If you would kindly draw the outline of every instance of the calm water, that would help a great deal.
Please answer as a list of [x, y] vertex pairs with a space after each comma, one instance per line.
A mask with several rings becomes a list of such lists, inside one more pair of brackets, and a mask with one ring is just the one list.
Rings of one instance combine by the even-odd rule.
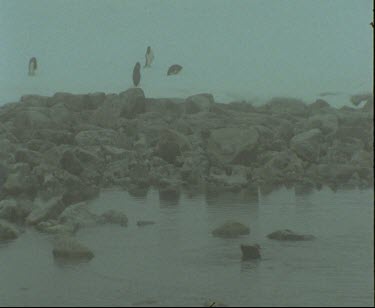
[[[102, 193], [99, 199], [92, 202], [92, 210], [99, 213], [107, 209], [123, 209], [128, 214], [129, 224], [127, 228], [111, 225], [82, 229], [76, 237], [94, 251], [96, 257], [88, 263], [64, 265], [55, 263], [52, 256], [51, 236], [27, 230], [17, 241], [0, 245], [0, 306], [94, 305], [123, 306], [202, 306], [209, 299], [231, 306], [373, 306], [373, 274], [373, 190], [332, 192], [328, 189], [306, 195], [295, 195], [293, 190], [282, 189], [257, 199], [227, 195], [202, 196], [182, 195], [179, 200], [163, 200], [156, 191], [150, 191], [146, 198], [135, 198], [122, 191], [107, 191]], [[226, 219], [235, 219], [250, 225], [251, 235], [236, 239], [220, 239], [212, 237], [210, 231]], [[266, 239], [267, 234], [280, 228], [289, 228], [298, 232], [314, 234], [317, 238], [314, 242], [282, 243]], [[258, 242], [262, 248], [262, 260], [258, 262], [242, 262], [239, 244]], [[156, 225], [137, 227], [136, 220], [155, 220]]]

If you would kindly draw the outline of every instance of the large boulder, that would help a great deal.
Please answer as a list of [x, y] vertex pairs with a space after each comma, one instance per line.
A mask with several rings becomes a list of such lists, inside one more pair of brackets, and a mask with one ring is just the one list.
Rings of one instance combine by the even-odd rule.
[[284, 229], [286, 230], [282, 230], [276, 231], [266, 236], [270, 239], [272, 239], [282, 241], [308, 241], [313, 240], [316, 238], [312, 235], [306, 235], [298, 234], [288, 229]]
[[33, 225], [37, 224], [43, 221], [50, 219], [54, 219], [58, 217], [64, 210], [66, 206], [62, 201], [60, 197], [54, 197], [47, 201], [44, 201], [37, 198], [34, 202], [34, 208], [31, 212], [26, 219], [26, 223]]
[[28, 200], [24, 200], [20, 199], [21, 200], [9, 199], [5, 199], [0, 201], [0, 219], [4, 219], [10, 222], [15, 223], [23, 223], [25, 219], [30, 213], [32, 209], [32, 202]]
[[308, 108], [307, 107], [303, 101], [299, 99], [282, 97], [275, 97], [266, 103], [265, 107], [266, 107], [268, 112], [277, 114], [282, 113], [299, 116], [307, 116], [308, 112]]
[[137, 117], [137, 115], [141, 114], [146, 112], [146, 105], [145, 96], [143, 90], [140, 88], [131, 88], [119, 94], [120, 99], [125, 100], [126, 104], [122, 110], [120, 115], [125, 118], [130, 119]]
[[[4, 184], [3, 185], [3, 192], [7, 195], [14, 196], [21, 195], [25, 195], [34, 196], [37, 194], [39, 185], [37, 179], [30, 173], [30, 169], [26, 167], [22, 166], [22, 167], [13, 171], [10, 171]], [[21, 163], [16, 165], [18, 165], [21, 167], [21, 165], [26, 165]]]
[[74, 95], [69, 93], [59, 92], [53, 95], [50, 99], [50, 103], [54, 105], [61, 103], [70, 111], [74, 112], [78, 112], [86, 110], [93, 110], [97, 108], [103, 102], [105, 98], [105, 94], [103, 93], [84, 94]]
[[246, 235], [250, 234], [250, 228], [241, 223], [233, 221], [227, 221], [227, 222], [212, 231], [212, 233], [214, 237], [228, 238], [233, 238], [238, 237], [242, 235]]
[[242, 254], [242, 260], [248, 260], [259, 259], [261, 258], [260, 251], [260, 246], [257, 244], [251, 245], [247, 245], [241, 244], [240, 246]]
[[114, 210], [108, 210], [101, 214], [100, 219], [102, 223], [108, 223], [117, 224], [121, 226], [127, 226], [128, 222], [128, 219], [126, 215], [122, 212]]
[[239, 164], [247, 166], [251, 165], [256, 159], [257, 155], [257, 148], [259, 140], [259, 133], [257, 129], [253, 127], [247, 128], [241, 128], [230, 127], [226, 128], [220, 128], [211, 130], [211, 140], [215, 142], [218, 146], [220, 153], [225, 159], [228, 162], [235, 164]]
[[291, 139], [290, 144], [290, 148], [302, 159], [306, 161], [313, 162], [317, 161], [319, 157], [320, 153], [320, 145], [322, 138], [322, 134], [320, 129], [315, 128], [305, 132], [298, 134]]
[[62, 212], [58, 218], [58, 222], [61, 224], [70, 225], [80, 227], [88, 227], [95, 226], [101, 220], [99, 216], [89, 211], [88, 204], [85, 202], [79, 202], [81, 203], [74, 204], [69, 206]]
[[72, 174], [76, 175], [80, 175], [82, 173], [83, 169], [79, 159], [76, 156], [72, 150], [66, 150], [63, 154], [60, 160], [61, 167]]
[[211, 94], [203, 93], [204, 94], [199, 94], [191, 96], [186, 99], [184, 104], [185, 108], [185, 113], [189, 114], [193, 114], [198, 113], [204, 111], [209, 111], [211, 106], [214, 104], [214, 99], [212, 95]]
[[185, 136], [181, 134], [176, 131], [169, 129], [163, 129], [160, 133], [160, 137], [156, 147], [156, 155], [162, 158], [169, 163], [175, 163], [177, 157], [181, 155], [183, 151], [188, 151], [191, 149], [191, 145], [189, 141]]
[[87, 247], [79, 242], [74, 238], [70, 236], [64, 235], [66, 236], [60, 236], [56, 241], [52, 252], [54, 257], [59, 259], [68, 260], [90, 260], [94, 257], [94, 253]]
[[14, 225], [10, 223], [0, 219], [0, 241], [6, 240], [10, 240], [18, 238], [19, 235], [19, 231], [18, 230]]
[[75, 137], [75, 140], [78, 145], [83, 147], [87, 146], [108, 145], [116, 146], [118, 144], [120, 135], [115, 131], [111, 129], [98, 129], [96, 130], [87, 130], [79, 132]]
[[308, 118], [307, 122], [307, 126], [310, 130], [311, 129], [317, 128], [321, 130], [323, 134], [327, 134], [334, 133], [337, 131], [339, 125], [337, 116], [334, 114], [317, 114]]

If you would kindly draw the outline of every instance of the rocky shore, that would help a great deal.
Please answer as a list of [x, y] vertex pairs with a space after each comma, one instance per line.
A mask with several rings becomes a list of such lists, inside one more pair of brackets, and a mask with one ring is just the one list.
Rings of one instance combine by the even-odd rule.
[[[367, 102], [361, 110], [348, 107], [336, 109], [323, 100], [308, 104], [296, 99], [275, 98], [262, 106], [254, 106], [246, 102], [235, 102], [227, 104], [217, 104], [211, 94], [199, 94], [183, 99], [157, 99], [147, 98], [139, 87], [117, 94], [98, 93], [81, 95], [57, 93], [51, 97], [31, 95], [23, 96], [19, 102], [10, 103], [0, 107], [0, 219], [12, 224], [45, 225], [47, 221], [54, 228], [65, 223], [62, 218], [74, 206], [97, 196], [102, 188], [120, 187], [132, 194], [145, 194], [150, 187], [158, 188], [160, 193], [173, 196], [183, 190], [204, 192], [223, 191], [257, 194], [259, 188], [266, 192], [280, 185], [295, 186], [296, 191], [319, 188], [326, 184], [332, 188], [365, 188], [373, 185], [373, 96], [366, 98]], [[81, 215], [86, 209], [82, 206], [81, 212], [70, 215]], [[68, 230], [77, 230], [75, 225]]]

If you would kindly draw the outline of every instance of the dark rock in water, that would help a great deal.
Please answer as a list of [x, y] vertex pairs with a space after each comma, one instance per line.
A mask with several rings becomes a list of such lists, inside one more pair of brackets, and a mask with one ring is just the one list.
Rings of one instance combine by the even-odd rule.
[[177, 64], [173, 64], [175, 65], [170, 66], [168, 70], [167, 75], [175, 75], [179, 73], [182, 69], [182, 66]]
[[283, 241], [306, 241], [313, 240], [316, 238], [312, 235], [304, 235], [298, 234], [288, 229], [284, 229], [286, 230], [282, 230], [276, 231], [266, 236], [270, 239], [278, 240]]
[[155, 223], [154, 221], [140, 220], [138, 221], [137, 222], [137, 226], [141, 227], [145, 226], [150, 225], [156, 224]]
[[258, 259], [261, 257], [260, 252], [260, 247], [258, 244], [250, 245], [245, 245], [241, 244], [242, 258], [242, 260]]
[[87, 247], [80, 243], [72, 237], [68, 236], [63, 236], [57, 239], [52, 252], [54, 257], [57, 258], [72, 260], [91, 260], [94, 256], [93, 252]]
[[234, 238], [242, 235], [246, 235], [250, 234], [250, 228], [246, 226], [241, 223], [232, 221], [228, 221], [221, 226], [212, 231], [213, 236], [217, 237], [228, 238]]
[[118, 211], [113, 210], [109, 210], [101, 214], [101, 219], [100, 219], [102, 223], [107, 223], [118, 224], [121, 226], [127, 226], [128, 220], [127, 216], [123, 213]]

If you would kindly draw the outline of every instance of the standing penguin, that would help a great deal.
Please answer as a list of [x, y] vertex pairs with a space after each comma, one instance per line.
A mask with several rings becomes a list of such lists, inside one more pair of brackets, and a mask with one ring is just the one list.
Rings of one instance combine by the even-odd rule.
[[146, 61], [144, 67], [151, 67], [151, 63], [152, 63], [154, 58], [154, 54], [150, 46], [148, 46], [147, 49], [145, 56]]
[[28, 71], [28, 75], [30, 76], [34, 76], [35, 74], [35, 72], [37, 68], [37, 61], [35, 57], [32, 57], [29, 61]]
[[141, 66], [139, 62], [137, 62], [133, 70], [133, 83], [136, 88], [139, 85], [141, 77], [141, 73], [140, 72]]

